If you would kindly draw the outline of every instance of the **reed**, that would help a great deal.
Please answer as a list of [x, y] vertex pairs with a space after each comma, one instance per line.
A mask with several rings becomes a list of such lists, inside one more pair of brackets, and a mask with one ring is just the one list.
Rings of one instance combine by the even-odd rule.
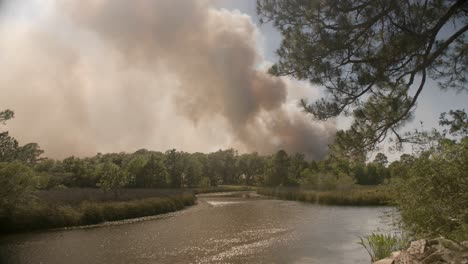
[[381, 187], [365, 188], [356, 187], [356, 188], [349, 190], [320, 191], [297, 188], [285, 188], [280, 187], [276, 188], [261, 188], [257, 189], [257, 193], [262, 195], [274, 197], [285, 200], [299, 201], [329, 205], [358, 206], [376, 206], [389, 205], [390, 197], [387, 190]]

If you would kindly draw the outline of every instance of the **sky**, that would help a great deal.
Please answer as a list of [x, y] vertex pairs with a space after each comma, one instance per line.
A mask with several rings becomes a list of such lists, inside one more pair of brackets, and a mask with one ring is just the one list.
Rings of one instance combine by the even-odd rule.
[[[0, 109], [9, 108], [15, 111], [16, 118], [8, 122], [6, 129], [22, 143], [37, 142], [45, 151], [46, 156], [57, 158], [94, 155], [98, 152], [132, 152], [142, 148], [163, 151], [173, 148], [191, 152], [207, 152], [233, 147], [242, 152], [257, 151], [265, 155], [283, 149], [292, 152], [304, 152], [311, 159], [323, 159], [336, 130], [346, 128], [352, 121], [346, 117], [326, 122], [315, 121], [297, 107], [297, 101], [302, 98], [317, 99], [324, 94], [321, 88], [308, 82], [270, 76], [265, 72], [277, 59], [275, 52], [281, 41], [281, 35], [269, 24], [260, 25], [253, 0], [146, 1], [106, 0], [4, 0], [0, 15]], [[442, 91], [433, 83], [428, 83], [419, 100], [414, 121], [407, 128], [419, 127], [419, 121], [423, 121], [425, 127], [435, 127], [440, 113], [452, 109], [467, 107], [468, 95]]]

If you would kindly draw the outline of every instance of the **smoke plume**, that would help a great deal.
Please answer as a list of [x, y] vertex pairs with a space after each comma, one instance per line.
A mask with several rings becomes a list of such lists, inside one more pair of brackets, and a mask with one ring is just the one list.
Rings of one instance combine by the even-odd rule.
[[282, 148], [289, 152], [304, 152], [310, 158], [323, 158], [335, 129], [334, 123], [314, 122], [294, 105], [292, 90], [301, 88], [297, 81], [269, 76], [261, 66], [265, 63], [258, 45], [258, 29], [250, 17], [239, 12], [213, 8], [210, 1], [132, 0], [17, 0], [4, 2], [0, 14], [0, 108], [10, 108], [16, 111], [16, 118], [8, 123], [8, 130], [22, 142], [29, 141], [37, 142], [45, 149], [47, 156], [60, 157], [71, 155], [92, 155], [98, 152], [133, 151], [140, 148], [163, 150], [175, 148], [187, 151], [212, 151], [222, 148], [233, 147], [242, 151], [256, 151], [267, 154]]

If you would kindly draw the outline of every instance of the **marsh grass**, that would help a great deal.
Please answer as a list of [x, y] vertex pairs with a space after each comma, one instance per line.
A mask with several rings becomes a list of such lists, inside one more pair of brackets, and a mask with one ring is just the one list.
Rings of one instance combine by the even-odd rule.
[[97, 224], [107, 221], [112, 221], [156, 215], [180, 210], [187, 206], [193, 205], [196, 199], [195, 194], [219, 192], [248, 191], [254, 190], [253, 187], [229, 185], [215, 187], [174, 189], [123, 189], [119, 196], [115, 197], [113, 193], [105, 192], [96, 188], [75, 188], [41, 191], [36, 192], [36, 199], [4, 216], [0, 216], [0, 233], [10, 233], [43, 229], [49, 229], [81, 225]]
[[164, 197], [157, 197], [126, 201], [99, 202], [91, 201], [84, 201], [77, 206], [65, 205], [48, 204], [41, 201], [37, 201], [14, 211], [9, 216], [0, 218], [0, 233], [9, 233], [42, 229], [48, 229], [80, 225], [98, 224], [107, 221], [113, 221], [154, 215], [176, 211], [195, 203], [195, 196], [191, 192], [182, 194]]
[[111, 192], [106, 192], [98, 188], [66, 188], [68, 189], [52, 190], [41, 190], [35, 193], [39, 200], [48, 204], [61, 205], [70, 205], [75, 206], [80, 204], [84, 201], [95, 202], [107, 202], [139, 200], [143, 199], [159, 197], [168, 197], [191, 193], [194, 189], [156, 189], [132, 188], [122, 189], [120, 193], [117, 197]]
[[322, 204], [328, 205], [371, 206], [380, 206], [389, 204], [390, 197], [386, 189], [382, 187], [368, 187], [364, 188], [358, 187], [349, 190], [319, 191], [296, 188], [261, 188], [257, 189], [257, 193], [262, 195], [275, 197], [280, 199]]
[[214, 193], [221, 192], [225, 192], [244, 191], [252, 191], [256, 190], [256, 187], [251, 186], [235, 185], [219, 185], [221, 186], [211, 187], [195, 188], [191, 189], [194, 193], [195, 194]]
[[372, 262], [380, 260], [385, 258], [389, 256], [393, 252], [405, 248], [408, 243], [407, 240], [399, 236], [390, 234], [386, 234], [372, 233], [372, 234], [364, 237], [360, 237], [360, 242], [357, 242], [365, 248], [371, 258]]

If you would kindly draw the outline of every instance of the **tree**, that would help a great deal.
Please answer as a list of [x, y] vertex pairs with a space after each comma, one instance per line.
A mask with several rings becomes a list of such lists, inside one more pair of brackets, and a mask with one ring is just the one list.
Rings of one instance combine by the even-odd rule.
[[202, 165], [200, 161], [194, 156], [189, 154], [186, 158], [186, 165], [184, 169], [184, 185], [188, 186], [189, 187], [193, 187], [198, 186], [201, 180], [202, 174]]
[[169, 173], [170, 186], [174, 188], [178, 188], [182, 187], [182, 181], [184, 169], [184, 164], [183, 157], [182, 153], [178, 152], [174, 149], [167, 151], [165, 155], [165, 161], [164, 163], [167, 170], [168, 175]]
[[467, 48], [468, 16], [468, 0], [449, 0], [445, 1], [433, 0], [390, 0], [386, 1], [364, 0], [327, 1], [311, 0], [258, 0], [257, 9], [262, 22], [272, 21], [284, 38], [278, 51], [279, 61], [270, 69], [270, 73], [278, 76], [287, 75], [300, 79], [305, 79], [323, 86], [330, 95], [312, 104], [302, 99], [301, 106], [319, 120], [324, 120], [341, 115], [354, 117], [354, 122], [349, 130], [337, 134], [337, 143], [360, 150], [372, 150], [389, 135], [394, 135], [398, 143], [405, 143], [405, 138], [400, 135], [398, 130], [412, 115], [415, 105], [429, 78], [437, 80], [441, 88], [467, 91], [468, 52]]
[[62, 164], [63, 166], [64, 172], [73, 174], [71, 178], [67, 178], [65, 182], [64, 181], [65, 185], [72, 187], [95, 187], [98, 181], [98, 167], [92, 163], [90, 159], [83, 159], [77, 158], [72, 156], [63, 160]]
[[237, 160], [237, 167], [239, 171], [239, 173], [242, 173], [245, 177], [245, 184], [250, 185], [253, 183], [253, 178], [257, 175], [261, 174], [263, 170], [264, 166], [262, 158], [255, 152], [256, 153], [248, 154], [244, 154], [240, 156]]
[[0, 162], [0, 217], [9, 216], [15, 208], [30, 201], [31, 199], [31, 195], [34, 189], [34, 174], [30, 168], [19, 162]]
[[211, 186], [217, 186], [219, 182], [223, 179], [224, 163], [221, 150], [216, 152], [208, 154], [205, 170], [205, 175], [209, 178]]
[[[18, 147], [18, 143], [14, 138], [9, 136], [8, 132], [7, 131], [5, 132], [1, 132], [0, 135], [0, 162], [7, 162], [15, 160], [16, 158], [17, 151]], [[5, 123], [6, 121], [13, 118], [14, 116], [14, 112], [10, 110], [6, 109], [8, 110], [1, 111], [0, 114], [0, 123], [6, 124]]]
[[7, 109], [7, 110], [0, 111], [0, 123], [4, 123], [8, 120], [13, 118], [14, 116], [14, 112], [10, 110]]
[[233, 149], [226, 149], [228, 150], [220, 151], [220, 155], [222, 156], [223, 169], [222, 173], [223, 183], [226, 184], [234, 184], [238, 183], [237, 173], [237, 169], [236, 165], [238, 156], [237, 151]]
[[451, 119], [447, 118], [447, 113], [445, 113], [445, 112], [441, 114], [439, 120], [439, 124], [442, 126], [449, 126], [449, 128], [444, 130], [443, 133], [444, 135], [448, 133], [454, 136], [464, 136], [468, 135], [468, 116], [465, 111], [466, 110], [452, 110], [448, 112]]
[[166, 180], [168, 177], [168, 173], [164, 164], [162, 160], [154, 155], [153, 154], [138, 175], [137, 173], [136, 182], [136, 186], [142, 188], [163, 188], [167, 186]]
[[37, 143], [29, 143], [25, 145], [18, 148], [17, 153], [17, 159], [26, 163], [31, 164], [36, 164], [40, 159], [40, 157], [44, 152], [39, 146]]
[[265, 183], [270, 186], [287, 185], [289, 170], [290, 163], [288, 155], [284, 150], [279, 150], [270, 160], [267, 166]]
[[129, 176], [129, 185], [133, 187], [137, 185], [137, 179], [138, 175], [141, 175], [141, 172], [147, 162], [147, 160], [144, 156], [140, 155], [136, 155], [126, 164], [125, 169]]
[[388, 163], [388, 159], [386, 155], [382, 153], [378, 153], [375, 158], [373, 162], [382, 166], [386, 166]]
[[105, 191], [112, 191], [116, 199], [119, 195], [121, 189], [129, 183], [129, 179], [128, 175], [125, 171], [121, 171], [119, 166], [110, 161], [106, 161], [101, 167], [99, 171], [99, 176], [100, 180], [96, 185]]
[[0, 162], [10, 162], [15, 160], [17, 156], [18, 148], [18, 141], [12, 137], [11, 136], [10, 137], [8, 132], [4, 132], [0, 133]]
[[297, 182], [301, 177], [301, 173], [304, 169], [308, 167], [308, 163], [305, 160], [305, 155], [302, 153], [297, 153], [292, 156], [291, 155], [290, 161], [289, 174], [291, 178], [290, 179], [291, 182]]

